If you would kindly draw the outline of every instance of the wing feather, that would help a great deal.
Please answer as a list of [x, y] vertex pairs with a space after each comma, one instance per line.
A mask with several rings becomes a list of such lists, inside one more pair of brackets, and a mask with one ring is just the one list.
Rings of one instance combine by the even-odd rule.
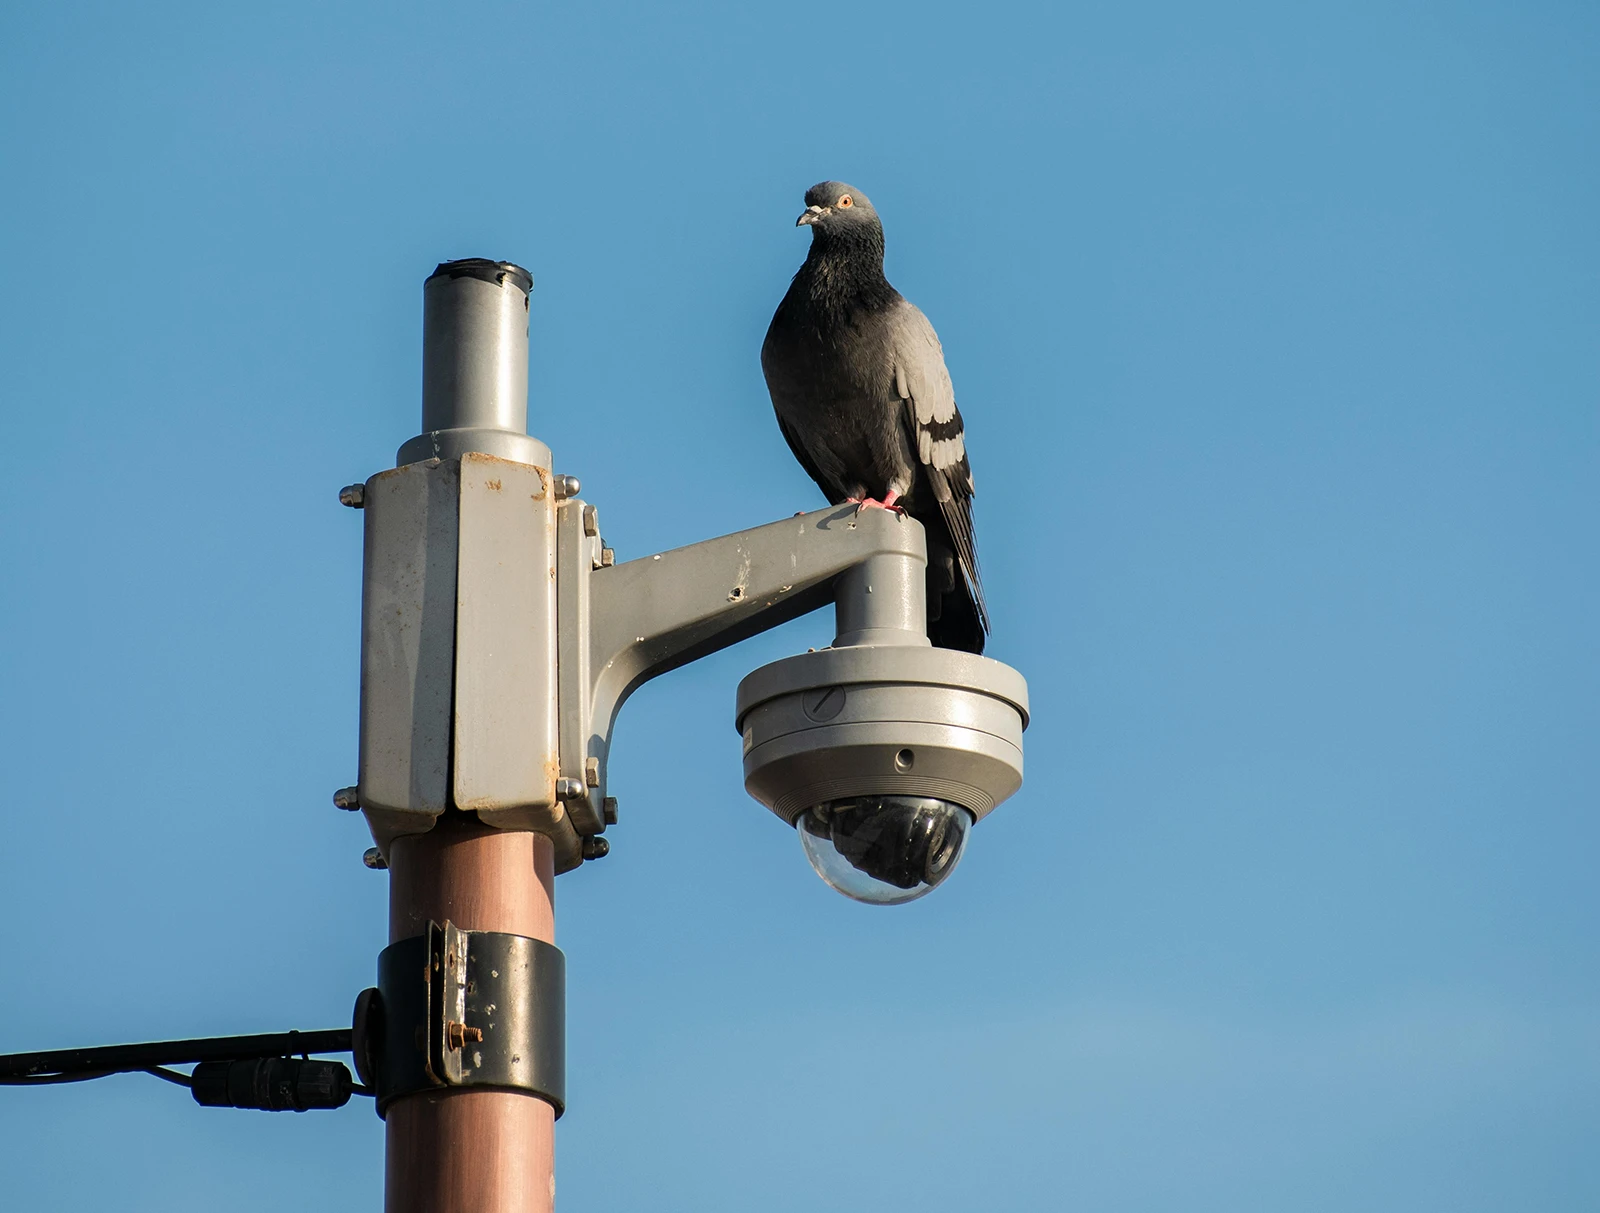
[[976, 552], [971, 510], [975, 486], [965, 446], [964, 428], [938, 337], [922, 312], [906, 302], [898, 319], [894, 355], [895, 386], [903, 404], [903, 415], [914, 450], [954, 544], [958, 561], [986, 633], [990, 628]]

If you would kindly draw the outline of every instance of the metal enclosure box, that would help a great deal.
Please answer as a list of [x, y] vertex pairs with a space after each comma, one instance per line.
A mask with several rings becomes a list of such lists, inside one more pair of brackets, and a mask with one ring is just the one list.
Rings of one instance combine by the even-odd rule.
[[458, 460], [427, 460], [379, 473], [366, 484], [359, 781], [360, 800], [381, 850], [397, 835], [425, 832], [447, 807], [475, 811], [488, 825], [557, 831], [564, 815], [554, 793], [557, 772], [555, 507], [548, 469], [469, 452]]

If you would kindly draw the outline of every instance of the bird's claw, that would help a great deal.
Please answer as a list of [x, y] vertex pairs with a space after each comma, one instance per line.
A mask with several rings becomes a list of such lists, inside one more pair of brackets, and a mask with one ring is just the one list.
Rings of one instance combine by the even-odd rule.
[[904, 508], [896, 504], [899, 494], [891, 490], [882, 501], [869, 497], [861, 499], [849, 498], [847, 500], [857, 505], [857, 515], [869, 508], [876, 508], [885, 509], [902, 516], [906, 513]]

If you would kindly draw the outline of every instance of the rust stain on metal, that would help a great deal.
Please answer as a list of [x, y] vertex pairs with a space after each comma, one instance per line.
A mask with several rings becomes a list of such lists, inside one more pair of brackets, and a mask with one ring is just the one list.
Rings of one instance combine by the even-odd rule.
[[491, 479], [486, 481], [486, 487], [491, 490], [497, 492], [502, 490], [502, 482], [498, 479]]

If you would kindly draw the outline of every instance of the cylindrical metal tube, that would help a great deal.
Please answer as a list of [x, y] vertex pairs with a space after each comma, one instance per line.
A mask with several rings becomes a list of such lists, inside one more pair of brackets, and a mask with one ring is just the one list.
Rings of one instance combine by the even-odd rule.
[[[399, 1098], [386, 1111], [386, 1213], [548, 1213], [553, 1207], [554, 1107], [535, 1095], [496, 1090], [443, 1088]], [[429, 833], [398, 838], [389, 849], [391, 943], [423, 933], [429, 921], [450, 921], [464, 930], [504, 932], [554, 942], [554, 856], [549, 838], [531, 832], [494, 830], [466, 814], [450, 812]]]
[[926, 614], [925, 562], [910, 556], [883, 554], [870, 557], [842, 574], [835, 584], [836, 637], [833, 646], [870, 645], [928, 645]]
[[424, 286], [423, 429], [427, 431], [467, 428], [485, 428], [527, 432], [528, 318], [531, 276], [515, 264], [480, 259], [469, 259], [441, 264]]
[[527, 435], [528, 336], [530, 273], [513, 263], [474, 258], [441, 263], [424, 286], [422, 433], [401, 446], [397, 461], [401, 465], [429, 458], [452, 459], [471, 451], [548, 468], [550, 456], [547, 446]]

